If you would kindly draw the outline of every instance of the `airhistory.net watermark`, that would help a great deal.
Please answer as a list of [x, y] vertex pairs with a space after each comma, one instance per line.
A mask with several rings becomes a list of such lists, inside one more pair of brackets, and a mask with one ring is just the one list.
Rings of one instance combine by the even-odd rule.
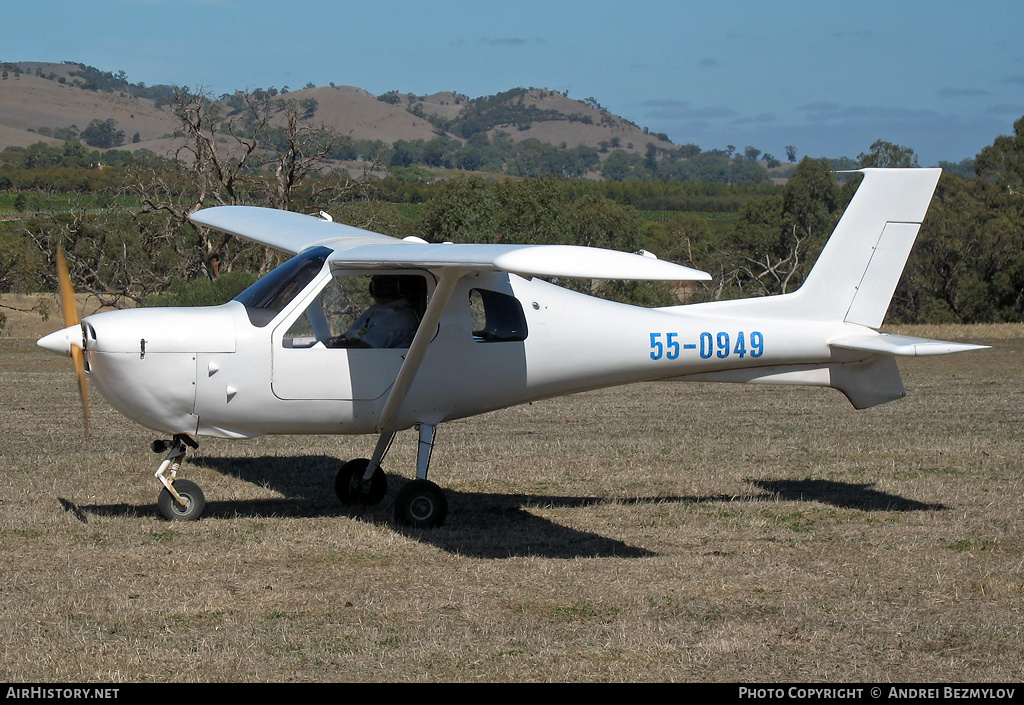
[[102, 687], [80, 688], [40, 686], [23, 687], [8, 686], [4, 695], [8, 699], [62, 699], [73, 700], [96, 699], [117, 699], [119, 695], [119, 688]]

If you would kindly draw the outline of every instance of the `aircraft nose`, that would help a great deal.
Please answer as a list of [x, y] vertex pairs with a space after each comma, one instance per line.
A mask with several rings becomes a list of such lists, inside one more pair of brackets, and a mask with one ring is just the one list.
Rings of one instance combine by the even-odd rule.
[[81, 325], [76, 323], [64, 329], [56, 331], [41, 338], [37, 341], [37, 345], [44, 349], [58, 354], [71, 356], [71, 346], [75, 345], [82, 349], [83, 346], [83, 337]]

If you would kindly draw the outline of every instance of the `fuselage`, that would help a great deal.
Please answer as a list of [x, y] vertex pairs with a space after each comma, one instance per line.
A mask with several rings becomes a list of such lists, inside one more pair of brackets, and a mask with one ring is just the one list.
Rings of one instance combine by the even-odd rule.
[[[422, 423], [433, 425], [539, 399], [629, 383], [748, 368], [827, 363], [838, 358], [828, 341], [854, 326], [833, 322], [798, 322], [731, 313], [729, 308], [699, 305], [664, 309], [645, 309], [591, 297], [542, 281], [494, 271], [461, 277], [446, 307], [392, 427], [399, 429]], [[311, 276], [301, 277], [283, 305], [255, 310], [253, 295], [215, 307], [134, 309], [97, 314], [83, 319], [87, 368], [97, 389], [121, 414], [160, 432], [236, 437], [297, 433], [370, 433], [379, 431], [380, 415], [406, 357], [407, 349], [350, 349], [329, 347], [312, 331], [304, 338], [296, 332], [332, 280], [342, 274], [325, 264]], [[436, 280], [427, 270], [403, 270], [423, 276], [429, 295]]]

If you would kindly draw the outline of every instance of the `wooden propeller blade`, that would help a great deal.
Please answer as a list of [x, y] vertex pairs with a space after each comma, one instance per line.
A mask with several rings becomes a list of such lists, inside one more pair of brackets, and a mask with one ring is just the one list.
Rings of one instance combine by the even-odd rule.
[[73, 361], [83, 408], [85, 433], [87, 438], [89, 435], [89, 426], [88, 397], [84, 361], [84, 355], [82, 349], [76, 345], [72, 345], [70, 349]]
[[[71, 326], [79, 323], [74, 292], [62, 245], [58, 244], [57, 253], [57, 261], [58, 281], [64, 319], [66, 326]], [[84, 359], [84, 354], [80, 345], [71, 344], [70, 351], [74, 366], [84, 413], [85, 435], [89, 436], [88, 398]]]
[[57, 265], [59, 291], [61, 299], [64, 318], [65, 322], [65, 326], [70, 326], [79, 322], [73, 288], [62, 245], [58, 244], [56, 261]]

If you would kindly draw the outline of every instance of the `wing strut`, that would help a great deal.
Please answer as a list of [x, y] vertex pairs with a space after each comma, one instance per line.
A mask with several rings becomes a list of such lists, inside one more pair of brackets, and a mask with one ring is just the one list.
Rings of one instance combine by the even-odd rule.
[[377, 431], [395, 431], [394, 425], [406, 397], [428, 347], [436, 332], [439, 321], [459, 279], [473, 270], [454, 268], [446, 268], [441, 272], [439, 282], [431, 298], [415, 336], [382, 410], [377, 423]]

